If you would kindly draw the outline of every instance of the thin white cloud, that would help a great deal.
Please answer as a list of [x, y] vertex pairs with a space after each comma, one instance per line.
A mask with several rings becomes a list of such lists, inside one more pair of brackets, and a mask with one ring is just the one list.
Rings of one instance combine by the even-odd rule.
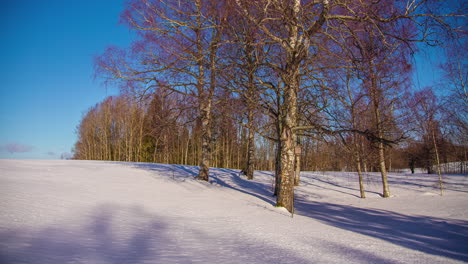
[[12, 154], [15, 153], [23, 153], [32, 151], [34, 148], [34, 146], [13, 142], [3, 145], [1, 147], [0, 145], [0, 149], [4, 150]]

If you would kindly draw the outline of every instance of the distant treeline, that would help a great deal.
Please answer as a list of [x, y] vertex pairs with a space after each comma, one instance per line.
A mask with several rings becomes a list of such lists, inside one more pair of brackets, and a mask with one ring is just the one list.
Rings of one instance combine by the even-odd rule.
[[[199, 120], [196, 119], [194, 110], [189, 101], [183, 101], [180, 95], [166, 91], [155, 93], [149, 98], [137, 100], [132, 97], [124, 95], [109, 97], [87, 111], [77, 129], [78, 139], [75, 145], [74, 159], [123, 161], [197, 165], [201, 154], [201, 134]], [[237, 113], [228, 113], [229, 107], [217, 109], [212, 128], [214, 132], [212, 144], [213, 167], [243, 169], [247, 161], [248, 142], [247, 131], [241, 119], [232, 118]], [[314, 171], [352, 171], [356, 170], [354, 161], [340, 138], [328, 136], [319, 140], [304, 136], [299, 139], [302, 150], [301, 170]], [[433, 174], [436, 170], [435, 166], [434, 148], [429, 136], [418, 138], [408, 138], [399, 146], [387, 149], [387, 163], [390, 171], [398, 171], [404, 168], [421, 168]], [[441, 163], [459, 162], [441, 165], [444, 173], [468, 173], [467, 158], [468, 148], [453, 143], [448, 135], [438, 134], [438, 141]], [[275, 170], [275, 142], [260, 136], [255, 136], [255, 166], [256, 170]], [[361, 143], [363, 171], [378, 171], [378, 159], [376, 149], [363, 137]], [[267, 123], [258, 119], [257, 123]]]

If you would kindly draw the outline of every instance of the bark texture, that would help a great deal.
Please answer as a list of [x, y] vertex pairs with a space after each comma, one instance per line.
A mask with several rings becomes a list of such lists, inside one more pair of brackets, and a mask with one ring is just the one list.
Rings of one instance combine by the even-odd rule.
[[248, 144], [247, 157], [246, 166], [244, 170], [244, 172], [248, 179], [251, 180], [254, 178], [253, 173], [254, 175], [255, 155], [255, 138], [254, 136], [255, 134], [253, 130], [253, 111], [249, 110], [248, 119], [248, 125], [249, 123], [248, 132]]

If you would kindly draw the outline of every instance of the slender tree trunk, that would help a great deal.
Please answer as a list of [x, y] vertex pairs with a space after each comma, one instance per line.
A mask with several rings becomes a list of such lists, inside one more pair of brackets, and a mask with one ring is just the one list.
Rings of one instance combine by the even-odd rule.
[[278, 141], [277, 146], [275, 153], [275, 181], [274, 196], [278, 196], [278, 192], [279, 193], [281, 178], [280, 180], [281, 170], [281, 145]]
[[163, 139], [163, 144], [164, 148], [163, 152], [164, 162], [162, 163], [168, 164], [169, 162], [169, 140], [167, 139], [167, 135], [165, 132]]
[[373, 108], [376, 125], [377, 134], [379, 139], [378, 142], [378, 149], [379, 167], [381, 174], [383, 190], [383, 197], [386, 198], [390, 197], [390, 192], [388, 184], [388, 180], [385, 162], [385, 146], [382, 140], [384, 135], [383, 130], [380, 110], [379, 108], [380, 98], [378, 94], [377, 79], [376, 81], [375, 74], [373, 68], [373, 62], [370, 63], [371, 79], [371, 88], [373, 104]]
[[275, 171], [275, 181], [274, 196], [278, 196], [281, 182], [281, 155], [281, 151], [282, 147], [280, 139], [281, 135], [282, 126], [281, 122], [282, 122], [281, 116], [280, 114], [276, 121], [276, 124], [277, 142], [275, 142], [276, 146], [275, 153], [274, 165]]
[[392, 172], [392, 153], [390, 149], [389, 152], [387, 156], [388, 156], [388, 171]]
[[245, 174], [249, 180], [253, 179], [254, 170], [255, 154], [255, 141], [253, 127], [253, 112], [250, 108], [249, 110], [248, 117], [248, 125], [249, 123], [248, 130], [248, 140], [247, 149], [248, 147], [246, 165], [244, 171]]
[[239, 144], [236, 149], [237, 149], [237, 162], [234, 168], [238, 169], [239, 168], [241, 167], [241, 153], [240, 155], [241, 151], [241, 148], [242, 144]]
[[366, 159], [363, 160], [364, 173], [368, 173], [368, 167]]
[[154, 145], [153, 158], [153, 162], [155, 163], [159, 162], [157, 160], [157, 154], [158, 140], [155, 140]]
[[[379, 163], [380, 173], [382, 176], [383, 197], [386, 198], [390, 197], [390, 188], [388, 187], [388, 183], [387, 170], [385, 166], [385, 147], [383, 142], [379, 142], [378, 146], [379, 152]], [[379, 137], [382, 138], [382, 133], [379, 133]]]
[[360, 195], [362, 199], [366, 198], [364, 186], [363, 177], [361, 167], [361, 160], [359, 154], [360, 153], [356, 153], [356, 166], [359, 179]]
[[185, 158], [184, 164], [186, 165], [190, 164], [187, 162], [189, 162], [188, 160], [189, 146], [190, 138], [188, 134], [187, 136], [187, 140], [186, 144], [185, 155], [184, 160]]
[[[378, 144], [379, 160], [379, 166], [381, 173], [383, 189], [383, 197], [386, 198], [390, 197], [390, 193], [389, 189], [387, 173], [385, 163], [385, 147], [383, 142], [379, 142]], [[382, 138], [382, 133], [379, 133], [379, 137]]]
[[295, 186], [299, 186], [300, 184], [300, 180], [301, 162], [301, 156], [300, 154], [296, 154], [295, 157], [295, 173], [294, 184]]
[[443, 189], [444, 189], [442, 177], [441, 173], [439, 156], [437, 143], [436, 140], [434, 129], [432, 129], [432, 137], [435, 151], [436, 161], [438, 173], [439, 180], [440, 194], [442, 197], [443, 193]]
[[[295, 186], [299, 186], [300, 182], [300, 178], [301, 164], [301, 153], [295, 153], [295, 173], [294, 184]], [[298, 135], [297, 140], [297, 146], [301, 146], [300, 143], [300, 139]]]

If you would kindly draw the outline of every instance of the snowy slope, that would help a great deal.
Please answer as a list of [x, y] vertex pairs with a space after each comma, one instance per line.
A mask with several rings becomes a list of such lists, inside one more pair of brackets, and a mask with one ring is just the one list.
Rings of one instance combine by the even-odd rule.
[[359, 199], [355, 173], [302, 173], [302, 185], [296, 191], [296, 213], [293, 218], [283, 209], [274, 207], [274, 199], [271, 195], [273, 180], [271, 172], [255, 172], [255, 181], [248, 181], [238, 175], [238, 171], [223, 169], [211, 169], [209, 184], [193, 180], [197, 167], [175, 165], [80, 161], [0, 160], [0, 263], [113, 263], [359, 263], [463, 263], [468, 261], [468, 181], [466, 175], [445, 176], [446, 190], [443, 198], [438, 193], [436, 176], [423, 174], [409, 175], [390, 174], [392, 198], [384, 199], [380, 197], [381, 188], [378, 174], [365, 175], [368, 199]]

